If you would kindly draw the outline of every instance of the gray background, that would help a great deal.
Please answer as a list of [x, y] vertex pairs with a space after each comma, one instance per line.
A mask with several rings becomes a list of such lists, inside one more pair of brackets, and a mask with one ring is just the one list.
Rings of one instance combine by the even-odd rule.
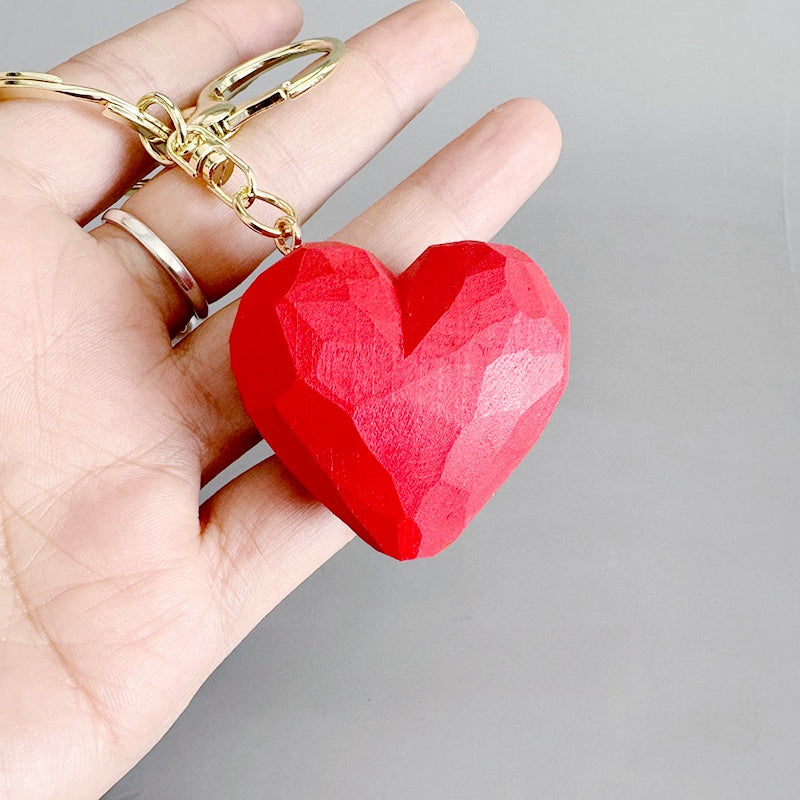
[[[795, 2], [680, 0], [668, 3], [573, 0], [463, 0], [482, 34], [478, 52], [468, 69], [307, 227], [311, 240], [331, 233], [497, 102], [516, 95], [537, 95], [554, 109], [564, 129], [564, 157], [550, 181], [497, 238], [525, 249], [544, 267], [572, 315], [573, 380], [550, 426], [531, 455], [454, 546], [435, 560], [399, 565], [355, 541], [274, 611], [209, 680], [166, 738], [108, 795], [108, 799], [327, 798], [796, 798], [800, 792], [800, 541], [800, 101], [800, 10]], [[167, 0], [144, 2], [0, 0], [2, 68], [44, 68], [170, 4]], [[349, 35], [400, 4], [392, 0], [305, 0], [306, 35]]]

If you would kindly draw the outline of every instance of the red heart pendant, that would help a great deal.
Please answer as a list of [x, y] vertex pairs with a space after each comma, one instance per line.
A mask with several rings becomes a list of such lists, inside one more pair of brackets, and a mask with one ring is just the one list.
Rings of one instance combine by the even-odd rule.
[[231, 362], [245, 409], [276, 454], [307, 489], [373, 547], [400, 560], [434, 555], [452, 542], [523, 458], [541, 433], [568, 383], [568, 315], [542, 271], [527, 255], [511, 247], [474, 241], [432, 246], [405, 272], [396, 277], [369, 252], [344, 244], [324, 243], [301, 247], [260, 275], [243, 295], [230, 338]]

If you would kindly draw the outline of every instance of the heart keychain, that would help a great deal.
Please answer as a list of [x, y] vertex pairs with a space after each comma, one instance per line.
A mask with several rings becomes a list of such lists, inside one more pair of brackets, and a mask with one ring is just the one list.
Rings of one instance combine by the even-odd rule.
[[393, 275], [375, 256], [357, 247], [331, 242], [302, 245], [298, 216], [288, 203], [272, 203], [284, 210], [272, 229], [250, 226], [274, 238], [284, 258], [260, 275], [242, 296], [230, 337], [231, 363], [244, 408], [275, 454], [304, 486], [376, 550], [401, 560], [434, 555], [453, 542], [536, 442], [567, 385], [569, 357], [569, 316], [543, 273], [530, 257], [512, 247], [467, 241], [431, 246], [400, 276]]
[[[375, 256], [357, 247], [331, 242], [303, 245], [299, 216], [291, 204], [260, 188], [252, 168], [231, 150], [228, 142], [251, 117], [307, 91], [331, 74], [345, 53], [345, 44], [335, 38], [300, 41], [250, 60], [221, 75], [203, 89], [194, 108], [184, 113], [167, 96], [154, 91], [133, 104], [108, 92], [64, 83], [58, 76], [27, 72], [0, 73], [0, 97], [55, 93], [103, 105], [105, 113], [133, 127], [149, 155], [166, 168], [176, 166], [205, 185], [253, 231], [273, 239], [284, 258], [259, 276], [243, 295], [230, 336], [231, 364], [245, 409], [274, 452], [305, 487], [374, 548], [399, 560], [435, 555], [453, 541], [519, 463], [542, 432], [568, 383], [569, 322], [567, 313], [540, 268], [525, 254], [509, 246], [468, 241], [430, 246], [402, 275], [394, 276]], [[321, 58], [293, 78], [239, 106], [232, 99], [265, 72], [308, 53]], [[207, 309], [190, 273], [162, 242], [162, 263], [202, 317]], [[270, 226], [252, 214], [256, 201], [275, 208], [280, 216]], [[150, 248], [156, 236], [147, 228], [130, 229], [121, 217], [114, 218]], [[167, 123], [148, 112], [155, 104], [168, 116]]]
[[396, 277], [369, 252], [345, 244], [324, 243], [302, 246], [261, 274], [242, 296], [230, 337], [231, 362], [245, 409], [274, 452], [306, 488], [375, 549], [400, 560], [434, 555], [455, 540], [538, 439], [564, 390], [568, 374], [568, 315], [543, 273], [529, 257], [513, 247], [476, 242], [461, 242], [432, 246], [408, 269]]

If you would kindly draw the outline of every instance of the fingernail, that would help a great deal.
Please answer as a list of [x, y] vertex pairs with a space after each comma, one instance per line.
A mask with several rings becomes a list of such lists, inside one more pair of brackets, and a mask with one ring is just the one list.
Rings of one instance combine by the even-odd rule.
[[461, 6], [454, 0], [450, 0], [453, 6], [465, 17], [472, 27], [475, 32], [476, 40], [478, 36], [478, 29]]

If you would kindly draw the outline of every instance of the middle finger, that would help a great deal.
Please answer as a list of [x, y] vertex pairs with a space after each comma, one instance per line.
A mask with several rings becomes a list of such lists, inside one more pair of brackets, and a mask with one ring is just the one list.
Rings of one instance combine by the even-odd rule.
[[[418, 0], [349, 40], [347, 54], [334, 74], [308, 94], [276, 108], [244, 127], [233, 143], [233, 150], [252, 166], [268, 191], [290, 201], [304, 220], [391, 139], [469, 60], [476, 42], [476, 31], [461, 10], [449, 0]], [[231, 211], [196, 181], [191, 181], [176, 169], [156, 177], [123, 206], [158, 234], [184, 262], [209, 300], [218, 299], [237, 286], [273, 249], [272, 242], [246, 229]], [[92, 234], [115, 251], [143, 287], [148, 298], [157, 305], [170, 332], [181, 328], [187, 314], [186, 302], [151, 256], [125, 232], [105, 223]]]

